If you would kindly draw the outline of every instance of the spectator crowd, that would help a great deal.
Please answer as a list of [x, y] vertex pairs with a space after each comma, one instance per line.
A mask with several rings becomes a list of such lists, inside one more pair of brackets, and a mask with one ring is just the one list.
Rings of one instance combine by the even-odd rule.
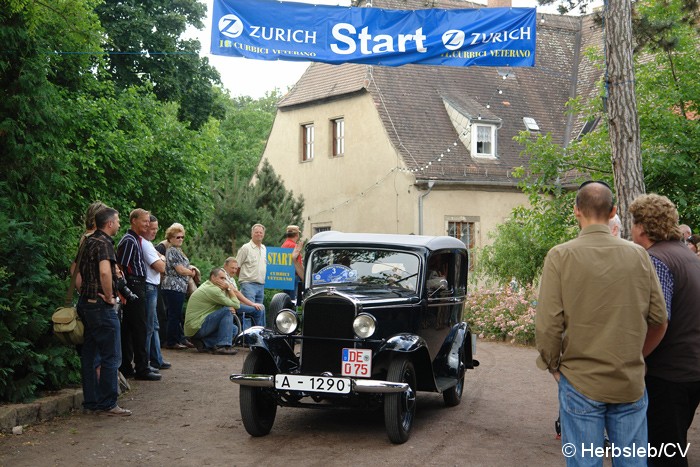
[[[251, 230], [251, 241], [240, 248], [237, 257], [225, 258], [222, 266], [211, 269], [203, 283], [199, 269], [191, 264], [182, 247], [185, 240], [185, 228], [177, 222], [166, 228], [164, 240], [157, 245], [152, 244], [159, 230], [158, 219], [148, 211], [137, 207], [129, 215], [129, 227], [115, 247], [113, 238], [119, 231], [121, 223], [118, 211], [97, 201], [87, 208], [85, 230], [72, 268], [77, 268], [76, 287], [79, 292], [78, 313], [85, 326], [84, 342], [79, 348], [84, 399], [83, 412], [129, 417], [131, 411], [117, 405], [120, 383], [128, 387], [128, 378], [153, 382], [162, 380], [161, 371], [171, 369], [171, 363], [165, 360], [161, 348], [176, 350], [192, 349], [219, 355], [236, 355], [233, 340], [244, 327], [265, 326], [264, 287], [266, 270], [265, 227], [256, 223]], [[240, 290], [235, 276], [241, 277]]]

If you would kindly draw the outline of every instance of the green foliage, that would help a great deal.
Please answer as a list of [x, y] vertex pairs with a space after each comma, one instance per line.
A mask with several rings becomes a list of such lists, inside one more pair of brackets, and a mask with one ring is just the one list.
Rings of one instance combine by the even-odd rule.
[[180, 120], [189, 123], [192, 129], [199, 129], [212, 116], [222, 117], [224, 112], [213, 85], [220, 82], [220, 74], [209, 64], [207, 58], [199, 58], [200, 43], [195, 40], [184, 40], [180, 38], [189, 25], [202, 29], [202, 20], [206, 14], [206, 5], [196, 0], [180, 0], [176, 2], [157, 0], [143, 2], [104, 0], [95, 8], [105, 32], [105, 51], [114, 52], [108, 56], [107, 68], [111, 79], [119, 89], [152, 84], [154, 93], [161, 102], [179, 102], [178, 115]]
[[469, 293], [465, 307], [464, 318], [470, 325], [471, 330], [480, 338], [500, 340], [507, 340], [511, 342], [530, 345], [535, 343], [535, 316], [538, 291], [536, 287], [530, 286], [513, 290], [509, 285], [494, 290], [486, 289], [479, 289]]
[[697, 1], [691, 15], [688, 10], [693, 2], [674, 0], [662, 3], [637, 4], [638, 15], [645, 20], [649, 28], [644, 38], [643, 59], [638, 60], [636, 71], [640, 125], [642, 129], [642, 151], [647, 191], [666, 195], [677, 204], [681, 221], [692, 226], [694, 230], [700, 227], [700, 179], [698, 169], [700, 162], [700, 126], [697, 119], [700, 114], [700, 83], [697, 78], [700, 72], [699, 35], [694, 22], [688, 20], [699, 15]]
[[[238, 168], [243, 175], [239, 189], [252, 209], [240, 231], [248, 238], [251, 224], [260, 220], [277, 228], [264, 211], [271, 207], [300, 213], [301, 202], [286, 196], [279, 179], [264, 172], [262, 178], [269, 181], [253, 190], [247, 189], [274, 118], [276, 93], [260, 101], [242, 98], [232, 101], [219, 88], [211, 88], [211, 78], [202, 62], [180, 62], [175, 83], [193, 96], [189, 102], [184, 94], [163, 99], [158, 93], [167, 80], [113, 83], [110, 65], [101, 54], [55, 54], [51, 51], [100, 51], [104, 34], [95, 11], [96, 0], [59, 0], [50, 4], [14, 0], [0, 10], [0, 36], [4, 44], [0, 66], [0, 159], [4, 163], [0, 176], [0, 252], [5, 260], [0, 268], [0, 401], [30, 400], [37, 392], [79, 382], [79, 362], [73, 348], [58, 346], [50, 332], [50, 315], [63, 301], [70, 263], [74, 257], [86, 206], [97, 198], [120, 211], [123, 219], [136, 206], [154, 211], [163, 227], [179, 221], [195, 236], [212, 217], [220, 187], [229, 185]], [[204, 271], [221, 263], [223, 250], [212, 244], [188, 244], [190, 258]], [[218, 111], [214, 112], [206, 100], [207, 88]], [[137, 27], [125, 19], [120, 28]], [[279, 221], [300, 221], [293, 214]], [[183, 118], [183, 112], [201, 116]]]
[[477, 276], [505, 285], [513, 279], [522, 284], [533, 284], [540, 275], [546, 254], [550, 248], [574, 237], [577, 229], [573, 214], [574, 196], [572, 189], [585, 179], [603, 180], [611, 184], [609, 151], [606, 145], [607, 133], [598, 132], [586, 135], [580, 140], [572, 143], [564, 149], [553, 143], [550, 134], [533, 137], [527, 132], [522, 132], [515, 140], [524, 147], [523, 154], [529, 157], [528, 169], [521, 167], [514, 171], [516, 177], [520, 178], [519, 186], [528, 196], [530, 206], [521, 206], [514, 209], [510, 218], [491, 234], [493, 244], [483, 247], [477, 269]]
[[197, 251], [222, 252], [219, 263], [227, 256], [235, 255], [240, 247], [250, 239], [250, 228], [258, 222], [266, 227], [265, 243], [274, 246], [281, 245], [287, 225], [292, 224], [303, 226], [303, 197], [295, 198], [293, 192], [287, 191], [280, 176], [276, 174], [268, 162], [264, 161], [257, 175], [257, 183], [251, 184], [234, 175], [230, 185], [224, 185], [221, 189], [213, 190], [214, 200], [214, 208], [211, 218], [205, 222], [203, 234], [195, 240]]
[[77, 381], [78, 374], [74, 363], [59, 371], [54, 371], [60, 363], [57, 358], [75, 361], [75, 350], [55, 347], [48, 336], [50, 319], [55, 307], [60, 303], [60, 292], [65, 286], [49, 274], [41, 246], [41, 239], [33, 233], [28, 223], [19, 222], [7, 216], [7, 205], [0, 212], [0, 254], [4, 258], [0, 273], [0, 400], [15, 402], [32, 398], [39, 388], [54, 387]]

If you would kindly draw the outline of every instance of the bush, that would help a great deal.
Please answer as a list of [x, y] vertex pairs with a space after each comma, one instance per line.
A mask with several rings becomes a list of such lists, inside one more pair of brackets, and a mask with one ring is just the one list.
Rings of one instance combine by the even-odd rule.
[[0, 267], [0, 401], [19, 402], [30, 400], [42, 389], [55, 389], [79, 381], [79, 365], [75, 349], [58, 345], [51, 334], [50, 318], [56, 306], [60, 304], [58, 298], [66, 287], [49, 274], [41, 242], [32, 232], [28, 223], [18, 222], [0, 213], [0, 253], [6, 265]]
[[509, 285], [495, 290], [485, 289], [478, 290], [468, 296], [465, 311], [465, 321], [469, 322], [473, 333], [482, 338], [500, 340], [529, 345], [535, 344], [535, 309], [537, 301], [537, 289], [533, 286], [523, 287], [513, 290]]

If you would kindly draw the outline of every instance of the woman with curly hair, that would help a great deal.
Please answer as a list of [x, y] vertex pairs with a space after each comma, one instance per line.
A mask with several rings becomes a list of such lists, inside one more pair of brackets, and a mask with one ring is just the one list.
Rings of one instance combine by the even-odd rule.
[[697, 304], [700, 293], [700, 260], [684, 243], [676, 207], [667, 197], [654, 194], [648, 194], [637, 197], [630, 206], [629, 211], [633, 218], [632, 233], [633, 241], [646, 249], [651, 258], [659, 278], [666, 302], [668, 325], [665, 335], [657, 347], [645, 359], [647, 370], [645, 380], [649, 401], [647, 416], [649, 444], [663, 456], [649, 460], [649, 465], [688, 465], [687, 459], [681, 457], [681, 452], [668, 453], [661, 447], [671, 445], [682, 447], [687, 446], [687, 432], [691, 425], [697, 408], [700, 403], [700, 309]]

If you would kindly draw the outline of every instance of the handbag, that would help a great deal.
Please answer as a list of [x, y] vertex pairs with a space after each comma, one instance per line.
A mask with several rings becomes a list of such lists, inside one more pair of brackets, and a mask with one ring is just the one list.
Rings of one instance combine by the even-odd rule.
[[75, 345], [82, 344], [84, 339], [84, 326], [78, 315], [75, 305], [68, 307], [60, 307], [53, 313], [52, 318], [54, 334], [61, 343], [68, 345]]
[[56, 309], [52, 316], [53, 329], [55, 337], [62, 343], [68, 345], [78, 345], [83, 343], [84, 339], [84, 325], [81, 320], [73, 303], [73, 293], [76, 283], [76, 279], [86, 243], [87, 238], [80, 246], [75, 268], [71, 276], [70, 284], [64, 301], [64, 305]]

